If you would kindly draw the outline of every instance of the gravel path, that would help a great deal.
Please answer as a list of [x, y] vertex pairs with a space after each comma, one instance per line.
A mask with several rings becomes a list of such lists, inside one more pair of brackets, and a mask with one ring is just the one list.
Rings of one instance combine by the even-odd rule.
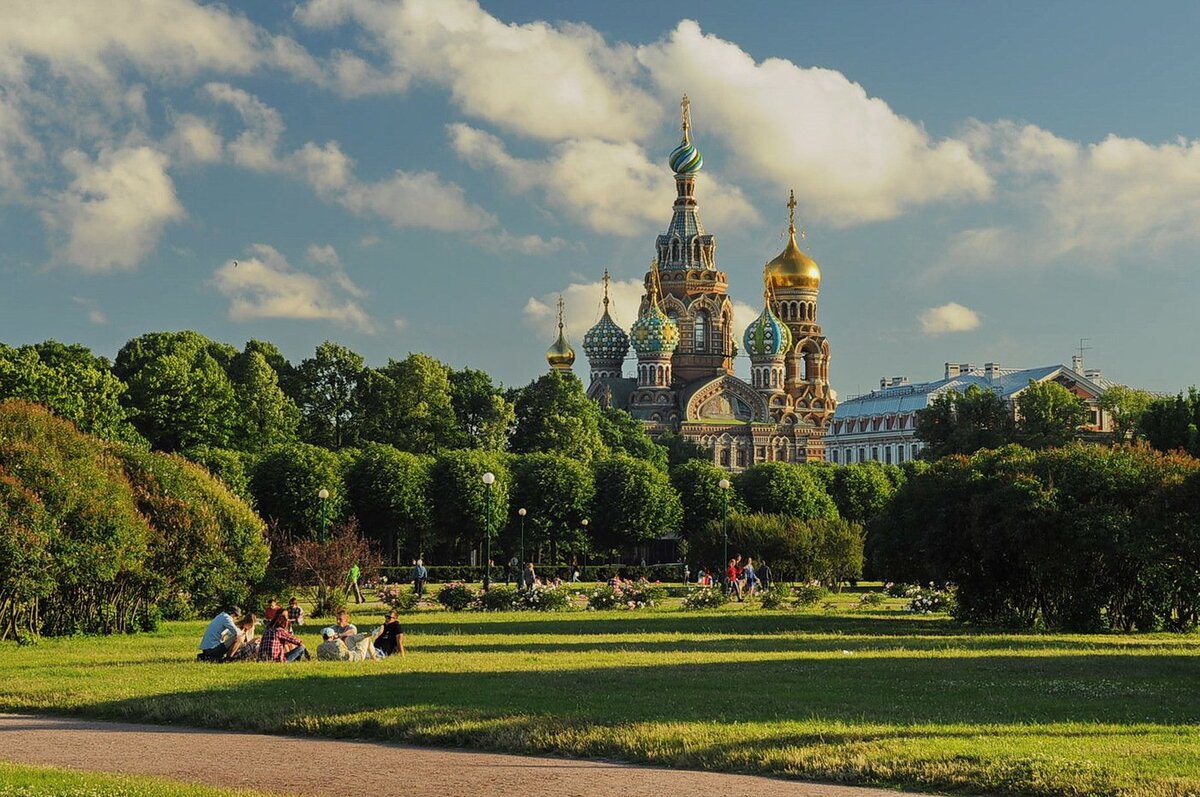
[[[102, 722], [58, 717], [0, 714], [0, 760], [84, 770], [150, 775], [215, 786], [251, 788], [281, 793], [341, 797], [350, 793], [380, 796], [420, 794], [471, 795], [537, 795], [541, 797], [627, 797], [633, 795], [716, 795], [736, 797], [897, 797], [894, 791], [792, 782], [762, 777], [664, 769], [582, 760], [510, 755], [401, 746], [381, 743], [270, 736], [198, 729]], [[291, 762], [265, 781], [263, 762], [269, 756]]]

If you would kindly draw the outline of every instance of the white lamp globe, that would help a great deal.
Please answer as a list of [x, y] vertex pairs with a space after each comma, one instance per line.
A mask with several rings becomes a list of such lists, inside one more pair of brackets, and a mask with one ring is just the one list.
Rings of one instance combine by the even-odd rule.
[[494, 483], [496, 477], [494, 473], [490, 472], [485, 472], [482, 476], [482, 480], [485, 485], [490, 485]]

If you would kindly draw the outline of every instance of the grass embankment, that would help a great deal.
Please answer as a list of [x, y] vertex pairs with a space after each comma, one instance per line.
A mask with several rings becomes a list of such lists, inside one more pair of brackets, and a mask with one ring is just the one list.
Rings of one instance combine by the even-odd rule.
[[[410, 656], [378, 663], [214, 666], [191, 662], [203, 623], [172, 623], [160, 634], [100, 639], [45, 640], [32, 648], [0, 647], [0, 710], [71, 712], [96, 717], [273, 732], [399, 740], [424, 744], [610, 758], [666, 765], [946, 791], [1052, 795], [1200, 795], [1200, 635], [1085, 636], [977, 633], [963, 630], [944, 617], [911, 617], [897, 610], [771, 612], [737, 604], [714, 614], [679, 611], [463, 614], [428, 611], [406, 619]], [[318, 624], [300, 632], [315, 647]], [[360, 627], [373, 624], [379, 615], [358, 615]]]
[[0, 797], [256, 797], [266, 797], [266, 793], [213, 789], [161, 779], [136, 776], [113, 775], [101, 773], [84, 773], [54, 768], [19, 765], [0, 761]]

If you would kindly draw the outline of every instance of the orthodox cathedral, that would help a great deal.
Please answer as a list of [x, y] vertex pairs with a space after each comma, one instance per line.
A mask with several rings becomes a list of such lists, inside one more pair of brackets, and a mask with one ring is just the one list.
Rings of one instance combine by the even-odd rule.
[[[692, 140], [689, 103], [685, 95], [682, 104], [682, 141], [668, 157], [677, 190], [670, 225], [655, 241], [655, 257], [644, 279], [645, 290], [636, 320], [627, 334], [609, 316], [608, 273], [604, 273], [604, 310], [598, 322], [583, 337], [590, 370], [589, 396], [602, 405], [623, 408], [642, 421], [653, 437], [671, 430], [711, 452], [714, 464], [735, 471], [763, 462], [824, 460], [824, 437], [837, 405], [836, 394], [829, 386], [829, 344], [816, 320], [821, 269], [797, 244], [794, 192], [789, 199], [789, 239], [784, 251], [764, 265], [763, 310], [741, 336], [742, 348], [751, 361], [751, 383], [734, 376], [734, 359], [739, 353], [726, 273], [716, 267], [716, 237], [706, 231], [700, 217], [696, 189], [704, 159]], [[552, 369], [570, 371], [576, 357], [563, 332], [563, 305], [559, 300], [559, 337], [546, 355]], [[627, 378], [623, 367], [631, 345], [636, 355], [636, 375]]]

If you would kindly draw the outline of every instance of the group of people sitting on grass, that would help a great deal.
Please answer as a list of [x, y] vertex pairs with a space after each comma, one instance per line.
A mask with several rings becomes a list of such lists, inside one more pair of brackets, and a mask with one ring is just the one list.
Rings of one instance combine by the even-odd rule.
[[[285, 663], [311, 659], [312, 655], [291, 629], [303, 623], [304, 613], [297, 600], [293, 597], [286, 609], [272, 598], [264, 613], [264, 628], [260, 637], [256, 634], [259, 620], [254, 612], [239, 614], [236, 610], [219, 613], [206, 627], [199, 646], [198, 661], [217, 663], [243, 661], [255, 661]], [[346, 607], [340, 607], [335, 614], [335, 624], [322, 629], [322, 641], [315, 650], [319, 660], [352, 661], [377, 660], [394, 655], [406, 656], [403, 630], [396, 611], [389, 612], [383, 624], [369, 633], [359, 633]]]
[[[747, 557], [743, 562], [743, 558], [740, 554], [729, 560], [725, 576], [726, 589], [730, 595], [735, 595], [739, 603], [743, 601], [746, 595], [752, 596], [771, 588], [772, 573], [765, 561], [761, 561], [756, 569], [753, 557]], [[708, 572], [702, 571], [701, 578]], [[711, 575], [707, 576], [711, 585]]]

